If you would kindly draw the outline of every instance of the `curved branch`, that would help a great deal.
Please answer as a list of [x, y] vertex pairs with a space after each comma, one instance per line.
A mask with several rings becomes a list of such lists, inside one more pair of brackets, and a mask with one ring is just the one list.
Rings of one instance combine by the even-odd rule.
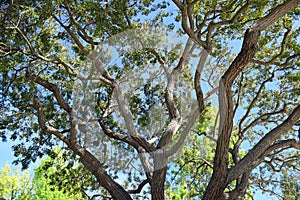
[[132, 138], [148, 152], [152, 152], [156, 150], [154, 146], [153, 146], [149, 143], [142, 137], [139, 134], [136, 129], [130, 112], [128, 103], [123, 96], [119, 85], [115, 82], [113, 92], [114, 90], [114, 96], [116, 99], [118, 106], [120, 112], [125, 122], [126, 127], [128, 131]]
[[241, 130], [238, 132], [242, 135], [248, 130], [252, 127], [262, 122], [267, 120], [270, 116], [277, 114], [279, 114], [283, 112], [287, 109], [287, 105], [285, 104], [284, 104], [282, 109], [280, 109], [280, 110], [268, 113], [265, 113], [261, 115], [255, 119], [250, 123], [242, 130]]
[[265, 29], [269, 26], [274, 23], [280, 18], [292, 9], [299, 5], [300, 4], [300, 0], [288, 0], [281, 4], [279, 5], [275, 8], [267, 15], [259, 20], [253, 26], [253, 28], [260, 31]]
[[193, 29], [190, 29], [192, 28], [188, 26], [188, 20], [189, 16], [190, 16], [188, 12], [188, 8], [182, 3], [178, 0], [172, 0], [175, 4], [180, 10], [182, 14], [182, 21], [181, 25], [183, 29], [188, 35], [190, 38], [201, 46], [206, 49], [209, 49], [209, 45], [208, 45], [203, 41], [197, 37]]
[[[53, 93], [58, 103], [66, 112], [70, 114], [72, 109], [66, 102], [61, 95], [60, 91], [57, 85], [54, 84], [47, 81], [48, 80], [43, 79], [40, 77], [36, 75], [32, 74], [29, 72], [28, 74], [27, 72], [27, 77], [28, 77], [35, 82], [47, 89]], [[31, 69], [27, 70], [30, 71], [30, 70]]]
[[89, 53], [88, 51], [83, 45], [77, 37], [72, 31], [69, 26], [64, 25], [63, 22], [62, 22], [54, 15], [51, 16], [55, 19], [55, 22], [56, 20], [59, 24], [59, 25], [63, 27], [71, 37], [82, 52], [86, 55], [90, 54]]
[[200, 59], [197, 66], [196, 72], [194, 78], [194, 86], [196, 93], [196, 95], [198, 103], [200, 114], [203, 111], [204, 107], [203, 93], [201, 87], [200, 83], [201, 77], [202, 72], [205, 65], [206, 60], [208, 56], [208, 51], [205, 49], [203, 49], [201, 55]]
[[[197, 104], [193, 106], [191, 110], [194, 111], [187, 117], [188, 121], [186, 125], [182, 131], [179, 138], [172, 148], [164, 153], [168, 157], [176, 153], [182, 146], [185, 140], [195, 123], [198, 119], [199, 115], [200, 115], [199, 108], [198, 104]], [[209, 92], [204, 96], [204, 100], [206, 99], [216, 92], [217, 92], [218, 88], [215, 88]]]
[[47, 133], [55, 135], [57, 138], [69, 146], [70, 145], [70, 141], [64, 136], [62, 132], [58, 131], [58, 130], [51, 126], [47, 126], [45, 123], [44, 116], [43, 108], [43, 104], [42, 104], [37, 96], [34, 96], [33, 101], [33, 105], [34, 107], [37, 111], [38, 121], [41, 128], [41, 129]]
[[116, 139], [117, 140], [122, 141], [128, 144], [136, 149], [138, 149], [139, 145], [138, 143], [131, 138], [124, 135], [120, 133], [115, 132], [107, 128], [102, 120], [98, 120], [98, 122], [100, 125], [105, 135], [109, 137], [110, 138]]
[[139, 185], [137, 189], [133, 190], [128, 190], [127, 192], [131, 194], [136, 194], [140, 193], [144, 186], [148, 183], [149, 183], [151, 182], [147, 179], [143, 181], [142, 181], [140, 185]]
[[168, 83], [165, 92], [165, 101], [168, 111], [170, 118], [167, 129], [165, 133], [161, 138], [156, 148], [160, 148], [164, 147], [169, 144], [174, 134], [177, 132], [181, 125], [182, 121], [182, 119], [174, 99], [174, 94], [175, 82], [178, 75], [182, 70], [188, 59], [189, 61], [189, 53], [193, 43], [191, 39], [189, 38], [186, 44], [185, 48], [177, 66], [173, 69], [171, 74], [167, 78]]

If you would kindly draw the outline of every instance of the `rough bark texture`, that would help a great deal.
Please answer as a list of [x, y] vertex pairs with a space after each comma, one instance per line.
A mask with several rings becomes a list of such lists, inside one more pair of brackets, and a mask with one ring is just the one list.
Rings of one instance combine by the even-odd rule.
[[167, 169], [167, 159], [163, 153], [163, 151], [162, 150], [158, 150], [153, 156], [154, 162], [154, 169], [152, 178], [151, 183], [151, 192], [152, 200], [164, 200], [165, 198], [165, 181]]
[[163, 167], [163, 168], [157, 170], [153, 172], [153, 175], [151, 183], [151, 192], [152, 200], [165, 200], [165, 182], [167, 167]]

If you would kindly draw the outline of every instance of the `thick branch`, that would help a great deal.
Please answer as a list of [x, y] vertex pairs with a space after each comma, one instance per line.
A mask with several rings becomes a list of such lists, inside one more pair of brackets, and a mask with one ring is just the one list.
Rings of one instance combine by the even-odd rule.
[[[183, 29], [188, 35], [191, 39], [201, 46], [206, 49], [209, 49], [209, 46], [203, 41], [198, 38], [195, 33], [191, 26], [190, 28], [188, 24], [188, 17], [191, 15], [188, 13], [188, 9], [186, 5], [182, 3], [178, 0], [173, 0], [173, 1], [175, 4], [180, 10], [182, 14], [182, 21], [181, 25]], [[191, 4], [190, 6], [192, 6]]]
[[208, 51], [205, 49], [203, 49], [201, 55], [200, 59], [198, 63], [194, 79], [194, 86], [196, 93], [199, 108], [200, 114], [204, 108], [203, 92], [202, 91], [200, 83], [201, 77], [202, 72], [205, 65], [206, 60], [208, 56]]
[[127, 192], [131, 194], [136, 194], [140, 193], [143, 188], [146, 184], [150, 182], [147, 178], [146, 180], [142, 181], [140, 185], [139, 185], [137, 189], [133, 190], [128, 190]]
[[253, 25], [253, 28], [260, 31], [266, 29], [266, 28], [274, 23], [280, 18], [292, 9], [300, 4], [300, 0], [288, 0], [281, 4], [279, 5], [275, 8], [267, 15], [263, 18], [259, 20], [258, 21], [258, 22]]
[[182, 121], [179, 111], [176, 104], [174, 100], [174, 91], [176, 79], [186, 63], [189, 59], [189, 53], [193, 43], [191, 39], [188, 39], [183, 53], [176, 67], [173, 69], [171, 74], [167, 78], [168, 83], [165, 92], [165, 100], [169, 114], [170, 118], [170, 121], [168, 125], [167, 129], [165, 133], [161, 138], [156, 148], [160, 148], [164, 147], [169, 144], [174, 134], [177, 132], [181, 125]]
[[43, 108], [43, 104], [42, 104], [37, 96], [34, 96], [33, 101], [34, 108], [37, 110], [37, 113], [39, 125], [44, 132], [55, 135], [58, 139], [62, 141], [69, 146], [70, 142], [63, 134], [63, 133], [58, 131], [58, 130], [51, 126], [47, 126], [45, 123], [44, 116]]
[[[197, 121], [200, 114], [199, 108], [198, 104], [197, 104], [193, 106], [191, 110], [194, 111], [187, 117], [188, 121], [186, 125], [182, 131], [180, 136], [178, 140], [172, 148], [165, 153], [166, 157], [168, 157], [176, 153], [182, 146], [184, 142], [190, 131], [194, 125], [196, 121]], [[216, 92], [218, 88], [215, 88], [209, 92], [204, 96], [204, 100], [211, 96], [212, 95]]]
[[120, 133], [115, 132], [107, 128], [102, 120], [100, 120], [98, 121], [105, 135], [109, 137], [117, 140], [122, 141], [128, 144], [136, 149], [137, 149], [139, 145], [138, 144], [137, 142], [136, 142], [131, 138], [124, 135]]
[[100, 184], [102, 186], [110, 193], [113, 199], [118, 200], [132, 200], [128, 192], [125, 191], [124, 188], [111, 178], [106, 172], [104, 167], [96, 157], [88, 151], [81, 148], [79, 148], [73, 145], [69, 146], [76, 154], [80, 156], [82, 162], [87, 169], [90, 170]]
[[142, 137], [140, 136], [135, 128], [133, 120], [131, 115], [130, 112], [128, 103], [124, 98], [121, 91], [120, 86], [116, 83], [114, 83], [114, 96], [116, 99], [120, 113], [123, 118], [125, 122], [126, 127], [128, 131], [132, 138], [148, 152], [152, 152], [155, 151], [155, 147], [153, 146], [149, 143]]
[[66, 112], [70, 113], [72, 109], [65, 101], [61, 95], [61, 94], [58, 87], [54, 84], [47, 81], [36, 75], [30, 74], [29, 73], [29, 78], [30, 78], [35, 81], [35, 82], [39, 84], [53, 93], [58, 103]]
[[109, 137], [117, 140], [122, 141], [128, 144], [136, 149], [139, 155], [139, 157], [140, 159], [145, 172], [148, 180], [152, 179], [151, 178], [151, 171], [152, 171], [151, 167], [149, 163], [149, 159], [147, 158], [147, 154], [143, 148], [139, 145], [140, 144], [130, 137], [128, 137], [120, 133], [115, 132], [107, 128], [102, 120], [100, 120], [98, 121], [105, 135]]

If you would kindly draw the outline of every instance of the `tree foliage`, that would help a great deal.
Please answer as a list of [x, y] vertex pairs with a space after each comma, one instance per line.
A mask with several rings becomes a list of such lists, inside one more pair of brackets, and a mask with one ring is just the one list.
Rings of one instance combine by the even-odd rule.
[[88, 199], [89, 195], [86, 193], [93, 191], [87, 189], [94, 184], [95, 180], [93, 179], [92, 175], [86, 172], [87, 171], [82, 165], [76, 164], [71, 164], [76, 160], [71, 159], [71, 155], [59, 148], [55, 148], [51, 156], [43, 159], [41, 163], [38, 167], [34, 169], [33, 185], [34, 189], [33, 188], [34, 199], [77, 199], [75, 200], [84, 199]]
[[29, 174], [29, 171], [24, 171], [22, 174], [19, 169], [13, 170], [11, 169], [10, 165], [6, 164], [5, 164], [1, 170], [0, 175], [0, 197], [9, 200], [17, 199], [28, 200], [31, 198], [31, 193], [32, 185], [31, 178]]
[[[66, 159], [71, 157], [70, 155], [66, 155], [64, 151], [56, 147], [53, 153], [59, 156], [43, 158], [41, 163], [34, 170], [33, 176], [31, 176], [29, 170], [21, 172], [20, 168], [12, 170], [9, 164], [5, 164], [1, 170], [0, 177], [0, 197], [1, 197], [7, 200], [36, 200], [40, 199], [55, 200], [55, 199], [68, 200], [92, 199], [93, 195], [97, 195], [93, 190], [98, 192], [98, 187], [93, 177], [82, 165], [78, 164], [71, 168]], [[94, 188], [90, 187], [94, 185]]]
[[[225, 199], [241, 199], [252, 195], [251, 187], [265, 185], [267, 189], [277, 175], [285, 170], [299, 168], [299, 118], [300, 114], [299, 81], [299, 33], [299, 0], [279, 1], [235, 1], [206, 1], [190, 0], [156, 1], [150, 0], [134, 1], [128, 0], [114, 1], [71, 1], [65, 0], [43, 1], [7, 1], [0, 4], [0, 72], [1, 110], [3, 116], [0, 122], [0, 136], [4, 142], [8, 139], [20, 141], [13, 148], [17, 159], [14, 163], [21, 163], [24, 169], [33, 161], [45, 155], [53, 155], [53, 147], [57, 145], [70, 150], [70, 157], [66, 154], [60, 158], [69, 160], [71, 170], [78, 158], [85, 168], [78, 171], [87, 170], [93, 174], [95, 179], [87, 176], [86, 184], [101, 186], [100, 192], [115, 199], [150, 198], [160, 200], [173, 195], [172, 181], [181, 185], [177, 190], [180, 198]], [[214, 121], [205, 132], [198, 129], [208, 128], [207, 121], [210, 117]], [[218, 110], [215, 118], [209, 111], [213, 106]], [[73, 181], [79, 177], [67, 169]], [[63, 173], [66, 168], [60, 168], [56, 173]], [[196, 162], [193, 167], [190, 162]]]

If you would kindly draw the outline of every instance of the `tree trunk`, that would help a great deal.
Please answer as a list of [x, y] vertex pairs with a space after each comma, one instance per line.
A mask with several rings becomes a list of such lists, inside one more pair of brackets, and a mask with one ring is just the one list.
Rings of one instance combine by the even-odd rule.
[[167, 160], [164, 156], [163, 153], [155, 153], [157, 154], [153, 156], [154, 166], [154, 170], [151, 182], [151, 192], [152, 200], [164, 200], [166, 199], [165, 195], [165, 191], [164, 189], [166, 176], [167, 166]]

